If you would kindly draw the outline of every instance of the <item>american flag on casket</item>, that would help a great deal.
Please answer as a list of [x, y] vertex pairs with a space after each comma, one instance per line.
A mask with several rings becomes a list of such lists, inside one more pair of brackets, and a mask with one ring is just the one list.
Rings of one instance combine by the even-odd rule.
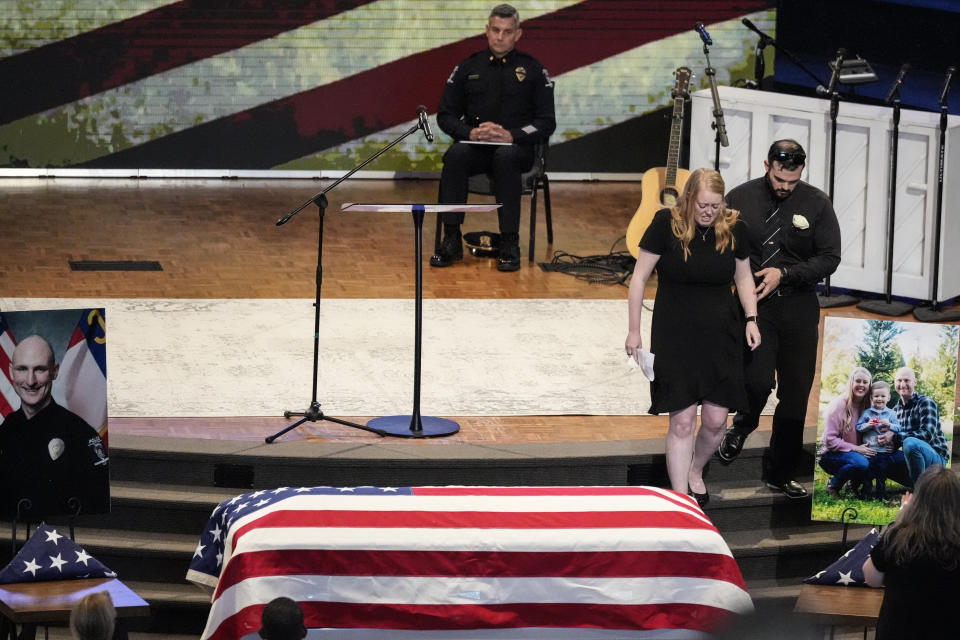
[[621, 637], [699, 637], [720, 627], [731, 614], [753, 610], [739, 569], [720, 534], [691, 498], [671, 491], [648, 487], [489, 487], [341, 488], [319, 487], [264, 490], [238, 496], [216, 506], [200, 539], [186, 578], [215, 590], [203, 639], [224, 640], [256, 635], [264, 605], [281, 594], [300, 602], [312, 638], [353, 630], [348, 637], [425, 637], [515, 637], [560, 638]]

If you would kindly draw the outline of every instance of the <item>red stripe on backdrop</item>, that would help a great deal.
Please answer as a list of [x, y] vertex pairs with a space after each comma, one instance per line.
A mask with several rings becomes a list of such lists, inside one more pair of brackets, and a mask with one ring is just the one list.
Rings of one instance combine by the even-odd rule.
[[287, 575], [360, 576], [392, 576], [507, 578], [618, 578], [683, 577], [721, 580], [746, 588], [734, 558], [727, 555], [693, 552], [657, 551], [509, 552], [381, 550], [344, 550], [284, 549], [243, 553], [231, 558], [218, 582], [217, 595], [239, 582], [250, 578]]
[[368, 3], [373, 0], [259, 0], [183, 0], [128, 19], [61, 40], [0, 60], [0, 87], [17, 87], [16, 91], [4, 91], [4, 106], [0, 113], [0, 124], [7, 123], [27, 115], [80, 99], [181, 66], [254, 43]]
[[[311, 628], [356, 628], [438, 630], [523, 628], [528, 627], [562, 628], [649, 629], [688, 629], [706, 632], [716, 631], [731, 615], [730, 611], [709, 606], [681, 603], [671, 603], [644, 605], [617, 605], [562, 603], [521, 603], [498, 605], [438, 605], [362, 604], [329, 602], [301, 601], [306, 627]], [[253, 605], [224, 620], [211, 636], [211, 640], [235, 639], [258, 629], [264, 605]]]
[[[89, 167], [109, 168], [266, 169], [414, 119], [416, 106], [422, 103], [435, 110], [446, 78], [457, 62], [486, 45], [482, 35], [400, 59], [354, 76], [176, 133], [83, 164]], [[693, 28], [696, 21], [712, 22], [731, 18], [767, 7], [770, 0], [723, 0], [676, 3], [665, 9], [662, 0], [588, 0], [525, 22], [522, 48], [540, 59], [554, 76]]]

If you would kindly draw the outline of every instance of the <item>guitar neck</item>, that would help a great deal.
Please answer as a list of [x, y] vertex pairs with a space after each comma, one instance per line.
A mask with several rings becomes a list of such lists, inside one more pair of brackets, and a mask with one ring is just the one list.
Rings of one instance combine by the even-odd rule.
[[684, 99], [681, 97], [674, 99], [672, 121], [666, 166], [665, 179], [665, 184], [671, 186], [676, 186], [677, 171], [679, 166], [684, 110]]

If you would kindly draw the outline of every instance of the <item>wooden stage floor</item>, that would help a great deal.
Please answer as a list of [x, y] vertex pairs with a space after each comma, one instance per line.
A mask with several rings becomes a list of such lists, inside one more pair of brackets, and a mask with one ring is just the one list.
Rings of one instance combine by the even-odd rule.
[[[6, 250], [0, 256], [3, 297], [314, 298], [317, 261], [318, 219], [316, 206], [307, 208], [287, 224], [278, 228], [274, 221], [320, 192], [330, 181], [294, 180], [219, 180], [0, 178], [0, 224], [6, 231]], [[412, 215], [339, 212], [343, 202], [435, 202], [436, 180], [405, 180], [353, 180], [332, 191], [323, 229], [322, 298], [413, 298], [414, 294], [414, 239]], [[428, 214], [424, 225], [423, 294], [424, 298], [578, 298], [626, 300], [627, 287], [617, 284], [595, 284], [564, 274], [546, 272], [527, 260], [525, 243], [530, 199], [524, 198], [521, 225], [522, 268], [518, 273], [499, 273], [493, 260], [465, 256], [464, 261], [446, 269], [430, 268], [435, 218]], [[549, 261], [557, 250], [582, 257], [624, 250], [623, 235], [640, 199], [638, 182], [554, 182], [551, 186], [555, 243], [547, 245], [541, 198], [537, 234], [536, 261]], [[667, 425], [665, 416], [551, 416], [484, 418], [449, 415], [461, 424], [461, 432], [451, 437], [424, 441], [422, 445], [487, 442], [514, 443], [609, 441], [663, 438]], [[309, 381], [291, 381], [303, 385], [303, 407], [278, 407], [278, 418], [172, 419], [112, 419], [112, 432], [133, 435], [255, 440], [284, 427], [283, 409], [302, 411], [310, 403]], [[290, 439], [370, 441], [378, 436], [330, 422], [317, 422], [284, 437]], [[69, 261], [159, 261], [163, 271], [71, 271]], [[495, 213], [470, 216], [463, 230], [497, 230]], [[336, 399], [322, 397], [323, 410], [340, 419], [364, 423], [368, 417], [336, 415]], [[852, 306], [823, 312], [842, 316], [871, 317]], [[811, 402], [807, 423], [816, 424], [815, 402]], [[818, 380], [811, 398], [818, 396]]]

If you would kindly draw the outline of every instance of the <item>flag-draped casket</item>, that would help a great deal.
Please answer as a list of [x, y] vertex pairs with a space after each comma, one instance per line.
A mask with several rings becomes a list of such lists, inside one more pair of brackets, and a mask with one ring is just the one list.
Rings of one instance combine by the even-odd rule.
[[215, 590], [204, 639], [223, 640], [256, 634], [264, 605], [277, 596], [288, 596], [300, 603], [313, 638], [351, 628], [354, 637], [374, 637], [389, 630], [391, 638], [433, 631], [444, 637], [494, 637], [523, 629], [524, 637], [593, 637], [616, 629], [619, 637], [695, 637], [718, 628], [729, 615], [753, 609], [739, 570], [720, 534], [690, 497], [652, 487], [473, 487], [355, 488], [306, 487], [255, 491], [216, 506], [200, 539], [187, 578]]

